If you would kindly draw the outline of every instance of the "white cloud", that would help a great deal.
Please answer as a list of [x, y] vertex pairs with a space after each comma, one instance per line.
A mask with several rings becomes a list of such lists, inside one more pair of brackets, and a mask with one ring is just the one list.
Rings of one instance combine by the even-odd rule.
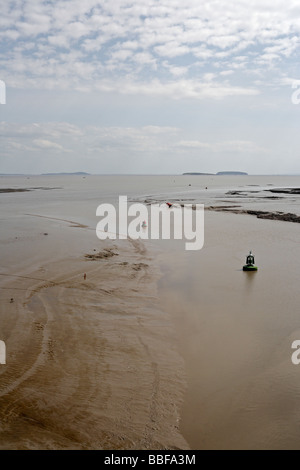
[[53, 150], [67, 151], [68, 149], [64, 148], [64, 142], [71, 141], [74, 143], [79, 141], [84, 132], [79, 127], [69, 123], [63, 122], [38, 123], [22, 124], [0, 122], [0, 132], [2, 136], [2, 141], [4, 148], [7, 143], [11, 146], [18, 148], [31, 149], [31, 150], [39, 148]]
[[175, 137], [182, 131], [178, 128], [165, 126], [164, 127], [151, 125], [140, 127], [119, 127], [113, 126], [109, 127], [91, 126], [79, 127], [65, 122], [35, 123], [23, 125], [1, 122], [0, 125], [0, 132], [2, 136], [2, 148], [4, 152], [31, 151], [41, 150], [54, 155], [69, 152], [77, 153], [78, 151], [91, 154], [98, 154], [104, 152], [113, 152], [124, 151], [141, 153], [169, 149]]
[[214, 142], [212, 143], [195, 140], [183, 140], [174, 144], [174, 147], [187, 149], [194, 150], [203, 150], [213, 152], [237, 152], [241, 154], [244, 153], [264, 153], [268, 152], [268, 150], [250, 141], [236, 140], [230, 141]]
[[215, 84], [210, 93], [203, 93], [196, 89], [195, 82], [198, 78], [196, 67], [208, 65], [219, 70], [219, 77], [230, 77], [228, 69], [242, 71], [253, 67], [261, 71], [291, 59], [298, 52], [300, 25], [298, 3], [293, 0], [238, 0], [202, 0], [188, 0], [184, 3], [177, 0], [135, 0], [116, 0], [109, 2], [102, 0], [60, 0], [49, 2], [45, 0], [16, 0], [13, 8], [8, 1], [1, 6], [2, 14], [0, 21], [0, 41], [2, 45], [0, 56], [0, 65], [3, 77], [13, 87], [65, 88], [69, 86], [83, 90], [94, 89], [109, 81], [118, 82], [121, 75], [125, 73], [131, 80], [130, 90], [137, 84], [138, 89], [154, 90], [151, 84], [155, 77], [148, 78], [148, 68], [152, 68], [160, 88], [169, 89], [169, 85], [161, 84], [173, 81], [176, 89], [176, 79], [184, 75], [183, 90], [177, 96], [192, 96], [196, 98], [229, 96], [254, 88], [250, 86], [234, 86], [227, 82]]
[[[230, 134], [216, 135], [216, 129], [200, 129], [188, 130], [174, 126], [147, 125], [143, 126], [124, 126], [76, 125], [65, 122], [50, 122], [21, 124], [0, 122], [1, 146], [1, 172], [38, 173], [64, 171], [85, 171], [97, 173], [177, 173], [189, 171], [205, 171], [212, 172], [229, 169], [240, 169], [250, 172], [258, 172], [257, 168], [263, 168], [264, 172], [274, 172], [275, 166], [283, 171], [287, 163], [282, 161], [285, 143], [280, 144], [280, 139], [276, 142], [265, 140], [265, 136], [246, 138], [249, 129], [244, 128], [244, 135], [240, 130], [230, 129]], [[297, 168], [296, 155], [293, 161]]]
[[64, 150], [63, 147], [59, 144], [50, 141], [45, 139], [34, 139], [33, 142], [33, 144], [39, 148], [44, 149], [51, 149], [60, 150]]
[[231, 75], [235, 72], [232, 70], [223, 70], [225, 71], [221, 71], [220, 74], [222, 76], [226, 76]]
[[196, 140], [182, 140], [180, 141], [174, 145], [176, 147], [190, 149], [211, 149], [211, 144], [204, 142], [203, 142]]
[[70, 40], [63, 34], [59, 34], [57, 35], [49, 36], [48, 39], [49, 45], [57, 47], [62, 48], [62, 47], [67, 49], [70, 45]]
[[154, 50], [157, 54], [163, 57], [174, 58], [180, 56], [182, 56], [190, 52], [190, 48], [187, 46], [183, 44], [181, 44], [177, 41], [170, 41], [165, 44], [155, 47]]
[[167, 153], [174, 150], [185, 152], [202, 150], [210, 152], [238, 152], [243, 153], [248, 152], [266, 152], [264, 148], [251, 141], [243, 140], [229, 140], [217, 142], [211, 142], [196, 140], [179, 139], [183, 134], [183, 130], [176, 127], [151, 125], [139, 127], [121, 127], [113, 126], [109, 127], [91, 126], [80, 127], [65, 123], [52, 123], [38, 124], [34, 123], [21, 126], [14, 124], [0, 123], [0, 130], [4, 148], [12, 148], [16, 150], [43, 150], [56, 153], [82, 151], [94, 154], [121, 151], [151, 154], [162, 150]]
[[177, 66], [173, 66], [169, 64], [166, 66], [171, 73], [173, 75], [176, 77], [180, 77], [186, 75], [188, 72], [188, 67]]

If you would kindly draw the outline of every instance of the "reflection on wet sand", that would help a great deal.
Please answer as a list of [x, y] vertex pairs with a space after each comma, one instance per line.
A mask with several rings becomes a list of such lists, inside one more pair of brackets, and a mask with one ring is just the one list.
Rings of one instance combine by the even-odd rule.
[[256, 278], [257, 278], [258, 273], [256, 272], [252, 272], [247, 271], [243, 272], [245, 280], [246, 294], [246, 295], [251, 296], [255, 291], [255, 282], [258, 282]]

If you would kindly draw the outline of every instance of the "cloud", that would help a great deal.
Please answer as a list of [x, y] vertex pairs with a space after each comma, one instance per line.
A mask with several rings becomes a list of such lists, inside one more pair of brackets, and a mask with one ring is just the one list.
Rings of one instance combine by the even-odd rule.
[[238, 140], [217, 142], [212, 143], [195, 140], [183, 140], [174, 144], [174, 147], [181, 148], [193, 150], [203, 150], [213, 152], [226, 152], [251, 153], [266, 153], [269, 151], [266, 148], [259, 146], [253, 142], [249, 141]]
[[62, 151], [63, 149], [62, 145], [50, 141], [45, 139], [34, 139], [33, 142], [33, 144], [39, 148], [44, 149], [53, 149]]
[[[126, 126], [76, 125], [65, 122], [46, 122], [22, 124], [16, 123], [0, 122], [1, 146], [0, 160], [2, 173], [33, 173], [83, 171], [102, 174], [124, 173], [141, 174], [150, 173], [155, 174], [170, 173], [174, 174], [189, 171], [217, 172], [221, 169], [239, 169], [250, 172], [259, 173], [263, 171], [267, 173], [294, 171], [299, 168], [297, 157], [297, 129], [295, 125], [295, 153], [292, 160], [281, 159], [286, 149], [286, 142], [281, 140], [282, 126], [275, 136], [272, 127], [267, 132], [272, 139], [267, 138], [265, 130], [261, 136], [250, 130], [248, 122], [242, 130], [231, 126], [226, 128], [222, 136], [215, 128], [195, 126], [194, 130], [168, 125], [136, 125]], [[178, 107], [182, 108], [180, 102]]]
[[226, 76], [231, 75], [235, 72], [232, 70], [223, 70], [225, 71], [221, 71], [220, 74], [222, 76]]
[[136, 94], [166, 97], [178, 100], [183, 98], [206, 99], [220, 99], [231, 96], [255, 96], [260, 92], [254, 88], [239, 86], [231, 86], [230, 84], [208, 80], [204, 77], [198, 81], [190, 79], [178, 79], [175, 81], [170, 80], [166, 82], [155, 79], [150, 82], [136, 82], [128, 80], [111, 82], [100, 82], [95, 85], [97, 89], [103, 91], [118, 92], [122, 94], [132, 95]]
[[129, 154], [135, 153], [154, 156], [157, 152], [169, 153], [175, 150], [183, 154], [195, 151], [216, 152], [236, 152], [245, 153], [266, 152], [266, 149], [251, 141], [243, 140], [229, 140], [217, 142], [210, 142], [193, 139], [181, 139], [184, 130], [176, 127], [151, 125], [139, 127], [123, 127], [113, 126], [109, 127], [93, 126], [85, 126], [81, 127], [62, 122], [38, 124], [34, 123], [21, 126], [10, 123], [0, 123], [0, 132], [2, 136], [2, 141], [4, 149], [23, 150], [43, 150], [57, 154], [67, 152], [82, 152], [90, 154], [103, 155], [118, 152]]
[[181, 130], [175, 127], [149, 125], [141, 127], [115, 127], [86, 126], [80, 127], [64, 122], [34, 123], [23, 125], [2, 122], [0, 125], [0, 131], [2, 138], [2, 148], [7, 152], [10, 150], [28, 150], [32, 151], [41, 150], [57, 153], [72, 152], [94, 153], [125, 150], [131, 152], [148, 152], [155, 151], [162, 148], [169, 148], [176, 135], [180, 134]]
[[69, 123], [34, 123], [19, 125], [21, 124], [0, 122], [0, 132], [2, 136], [2, 155], [18, 155], [23, 156], [23, 152], [36, 152], [40, 150], [56, 154], [73, 152], [69, 147], [69, 142], [74, 149], [83, 133], [81, 129]]
[[[199, 100], [208, 96], [212, 99], [241, 94], [255, 93], [256, 85], [250, 81], [246, 87], [240, 82], [228, 82], [231, 78], [228, 69], [237, 71], [234, 75], [256, 68], [260, 70], [271, 69], [284, 62], [289, 68], [289, 61], [298, 53], [300, 28], [298, 3], [293, 0], [254, 0], [250, 3], [246, 0], [202, 0], [189, 0], [183, 3], [178, 0], [142, 0], [116, 0], [109, 2], [102, 0], [59, 0], [50, 2], [45, 0], [16, 0], [13, 5], [7, 1], [1, 6], [0, 41], [1, 46], [0, 61], [2, 77], [10, 86], [19, 88], [62, 89], [69, 87], [87, 91], [106, 87], [108, 82], [115, 82], [110, 88], [116, 90], [121, 77], [127, 81], [127, 89], [155, 93], [154, 82], [172, 98], [191, 96]], [[212, 66], [220, 71], [219, 77], [225, 82], [216, 83], [204, 92], [194, 84], [200, 79], [198, 67], [207, 67], [203, 74], [211, 72]], [[186, 80], [180, 82], [183, 88], [179, 93], [170, 93], [172, 83], [176, 89], [177, 78], [184, 76]]]

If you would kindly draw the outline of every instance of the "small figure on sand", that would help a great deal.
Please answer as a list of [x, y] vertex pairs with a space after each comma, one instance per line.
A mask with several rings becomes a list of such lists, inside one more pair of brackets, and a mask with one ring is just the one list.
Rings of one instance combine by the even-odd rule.
[[14, 301], [14, 299], [12, 297], [10, 300], [10, 303], [13, 303]]
[[86, 273], [84, 273], [84, 280], [86, 280]]

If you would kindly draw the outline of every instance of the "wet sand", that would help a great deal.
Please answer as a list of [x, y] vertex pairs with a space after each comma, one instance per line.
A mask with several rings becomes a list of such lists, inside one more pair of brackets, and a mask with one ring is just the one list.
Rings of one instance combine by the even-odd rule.
[[[177, 257], [171, 252], [160, 255], [160, 263], [166, 274], [160, 282], [160, 295], [166, 310], [172, 313], [176, 326], [179, 350], [185, 361], [188, 385], [181, 414], [181, 431], [192, 449], [299, 449], [300, 435], [299, 387], [300, 367], [291, 363], [292, 342], [300, 337], [299, 290], [300, 226], [294, 223], [259, 219], [253, 216], [207, 211], [205, 215], [205, 240], [203, 249], [198, 252], [180, 252], [177, 248]], [[258, 272], [254, 273], [243, 272], [241, 268], [245, 261], [245, 256], [250, 249], [254, 251]]]
[[87, 251], [74, 253], [72, 257], [51, 259], [44, 254], [43, 266], [26, 264], [22, 270], [0, 275], [1, 296], [0, 311], [0, 337], [7, 345], [7, 364], [0, 367], [0, 449], [164, 449], [189, 448], [179, 432], [179, 410], [182, 403], [185, 384], [183, 362], [177, 351], [169, 315], [161, 310], [157, 298], [157, 281], [159, 273], [142, 243], [125, 241], [115, 243], [108, 241], [93, 249], [94, 244], [89, 241], [84, 243], [91, 248]]

